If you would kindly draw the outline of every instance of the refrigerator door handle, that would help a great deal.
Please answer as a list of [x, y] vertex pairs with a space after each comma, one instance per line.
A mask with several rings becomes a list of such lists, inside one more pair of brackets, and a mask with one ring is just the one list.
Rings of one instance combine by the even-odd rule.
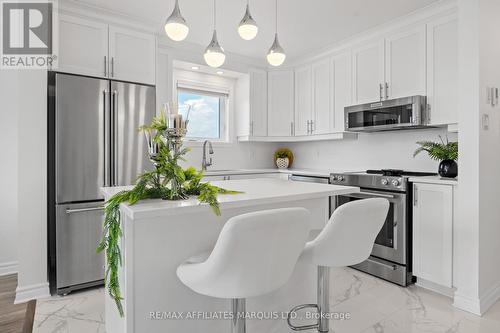
[[110, 117], [108, 110], [109, 110], [109, 102], [108, 95], [109, 93], [107, 89], [103, 89], [103, 127], [104, 149], [104, 186], [111, 186], [111, 170], [110, 162], [111, 164], [110, 156], [111, 152], [110, 147], [110, 139], [108, 135], [108, 131], [110, 128], [109, 122], [110, 122], [109, 116]]
[[95, 211], [104, 210], [104, 206], [96, 206], [98, 207], [93, 207], [77, 209], [66, 209], [66, 214], [79, 213], [84, 212]]
[[112, 126], [113, 130], [112, 135], [112, 146], [113, 152], [112, 156], [113, 162], [113, 174], [112, 185], [117, 187], [118, 181], [118, 124], [118, 101], [117, 96], [118, 98], [118, 91], [113, 89], [112, 96], [112, 112], [113, 122]]

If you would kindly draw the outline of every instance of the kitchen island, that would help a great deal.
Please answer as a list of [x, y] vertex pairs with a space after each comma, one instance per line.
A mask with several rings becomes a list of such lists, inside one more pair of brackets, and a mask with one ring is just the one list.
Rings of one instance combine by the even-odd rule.
[[[177, 266], [194, 255], [211, 251], [225, 222], [231, 217], [249, 212], [267, 209], [290, 207], [303, 207], [309, 210], [312, 229], [322, 229], [329, 217], [329, 197], [360, 191], [355, 187], [295, 182], [276, 179], [248, 179], [210, 182], [214, 185], [243, 193], [232, 195], [219, 195], [221, 216], [216, 216], [208, 205], [200, 203], [196, 198], [180, 201], [146, 200], [131, 206], [124, 204], [120, 206], [123, 233], [121, 241], [123, 260], [119, 278], [122, 292], [125, 316], [121, 318], [112, 299], [106, 295], [106, 329], [107, 333], [156, 332], [229, 332], [230, 320], [224, 317], [230, 310], [230, 301], [200, 295], [190, 290], [179, 281], [176, 275]], [[247, 311], [260, 313], [267, 320], [253, 319], [247, 320], [248, 332], [290, 332], [281, 316], [281, 311], [287, 311], [294, 305], [307, 302], [315, 302], [316, 283], [316, 268], [301, 262], [297, 266], [291, 279], [283, 288], [271, 294], [247, 300]], [[105, 199], [127, 187], [102, 188]]]

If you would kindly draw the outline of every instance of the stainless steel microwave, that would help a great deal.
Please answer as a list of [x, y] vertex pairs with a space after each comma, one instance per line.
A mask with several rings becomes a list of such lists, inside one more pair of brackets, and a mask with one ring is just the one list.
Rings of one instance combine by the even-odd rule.
[[409, 129], [427, 127], [427, 105], [425, 96], [413, 96], [359, 105], [345, 107], [345, 130], [355, 132], [370, 132]]

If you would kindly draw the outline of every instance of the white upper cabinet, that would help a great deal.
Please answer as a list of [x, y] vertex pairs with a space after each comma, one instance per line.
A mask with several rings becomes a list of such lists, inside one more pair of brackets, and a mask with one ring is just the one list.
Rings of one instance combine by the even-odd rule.
[[331, 95], [331, 64], [330, 59], [326, 59], [312, 64], [312, 71], [313, 111], [312, 126], [311, 124], [312, 134], [327, 134], [331, 132], [333, 127], [333, 114], [331, 106], [333, 99]]
[[377, 101], [383, 99], [383, 85], [385, 81], [384, 74], [384, 40], [375, 40], [377, 41], [365, 43], [353, 49], [352, 53], [353, 65], [353, 81], [354, 103], [359, 104], [367, 103]]
[[333, 113], [331, 126], [334, 130], [334, 132], [341, 132], [345, 130], [344, 121], [344, 107], [352, 105], [352, 71], [351, 52], [345, 52], [333, 57], [331, 63], [331, 69], [332, 82], [331, 86], [332, 94], [331, 92]]
[[264, 70], [250, 70], [250, 126], [249, 131], [251, 136], [267, 136], [267, 72]]
[[107, 24], [82, 19], [64, 15], [59, 15], [59, 38], [58, 71], [94, 76], [103, 77], [107, 77], [108, 51], [108, 28]]
[[413, 224], [413, 275], [425, 280], [442, 286], [451, 288], [453, 284], [452, 278], [453, 246], [453, 186], [449, 185], [427, 184], [414, 183]]
[[154, 84], [155, 80], [156, 44], [156, 39], [154, 35], [142, 33], [127, 29], [110, 26], [109, 31], [109, 46], [110, 66], [110, 77], [119, 80], [143, 83]]
[[433, 21], [427, 25], [427, 100], [429, 107], [430, 125], [441, 125], [458, 123], [457, 105], [458, 95], [458, 21], [455, 15]]
[[384, 89], [385, 99], [391, 99], [416, 95], [425, 95], [426, 91], [426, 36], [425, 25], [410, 30], [401, 32], [388, 36], [385, 40], [385, 76]]
[[59, 32], [59, 71], [63, 72], [79, 74], [147, 84], [155, 84], [156, 54], [156, 38], [154, 34], [148, 34], [108, 25], [97, 21], [85, 20], [67, 15], [60, 15], [59, 20], [60, 27]]
[[294, 71], [290, 70], [278, 70], [268, 72], [268, 136], [289, 136], [293, 135], [294, 103]]
[[295, 71], [295, 130], [294, 134], [298, 136], [311, 134], [312, 108], [312, 72], [310, 65], [298, 68]]

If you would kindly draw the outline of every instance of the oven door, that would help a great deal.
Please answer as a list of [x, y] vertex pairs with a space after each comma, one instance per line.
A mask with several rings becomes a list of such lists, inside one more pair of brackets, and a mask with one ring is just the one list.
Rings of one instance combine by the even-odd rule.
[[373, 256], [377, 257], [400, 264], [406, 265], [407, 240], [405, 236], [407, 231], [406, 214], [406, 193], [400, 193], [386, 192], [362, 189], [359, 193], [337, 196], [335, 200], [335, 208], [343, 204], [354, 201], [370, 198], [384, 198], [388, 200], [390, 204], [389, 211], [385, 223], [376, 238], [372, 253]]

